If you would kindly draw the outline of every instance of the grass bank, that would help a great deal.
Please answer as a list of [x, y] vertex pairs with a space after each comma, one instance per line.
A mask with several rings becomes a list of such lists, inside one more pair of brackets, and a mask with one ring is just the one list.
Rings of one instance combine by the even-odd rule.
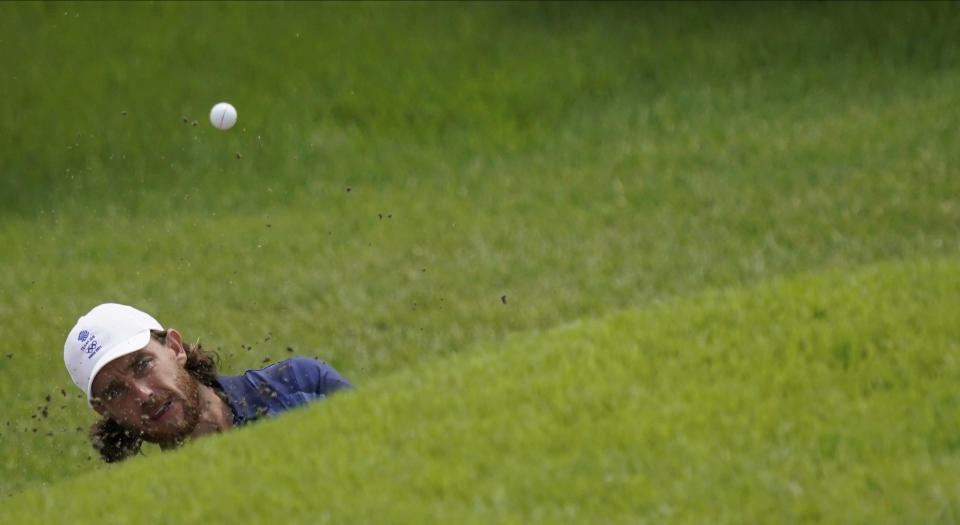
[[509, 340], [375, 378], [356, 392], [225, 435], [203, 439], [178, 452], [155, 455], [14, 496], [4, 504], [3, 521], [17, 523], [141, 522], [146, 508], [158, 522], [232, 521], [265, 522], [282, 515], [287, 523], [388, 522], [544, 523], [668, 521], [674, 523], [864, 523], [949, 522], [956, 519], [960, 498], [956, 380], [960, 379], [960, 332], [955, 321], [960, 305], [960, 280], [956, 258], [870, 266], [853, 272], [805, 275], [752, 288], [713, 292]]

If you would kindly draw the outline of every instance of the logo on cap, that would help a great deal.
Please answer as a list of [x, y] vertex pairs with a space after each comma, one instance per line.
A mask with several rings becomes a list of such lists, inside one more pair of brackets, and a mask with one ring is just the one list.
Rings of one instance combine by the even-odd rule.
[[92, 358], [102, 347], [102, 345], [98, 343], [95, 335], [91, 334], [85, 329], [78, 334], [78, 340], [83, 343], [80, 348], [80, 352], [86, 353], [88, 359]]

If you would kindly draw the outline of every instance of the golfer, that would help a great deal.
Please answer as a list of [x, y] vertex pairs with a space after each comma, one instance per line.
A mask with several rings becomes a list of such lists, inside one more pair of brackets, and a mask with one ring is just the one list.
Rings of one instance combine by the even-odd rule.
[[97, 306], [78, 320], [65, 341], [64, 361], [72, 380], [86, 395], [90, 406], [103, 417], [89, 430], [92, 444], [105, 462], [115, 462], [139, 453], [143, 441], [156, 443], [163, 449], [175, 448], [191, 438], [223, 431], [321, 399], [342, 388], [352, 388], [351, 384], [329, 365], [310, 358], [296, 357], [236, 376], [218, 375], [216, 355], [184, 342], [181, 334], [172, 328], [165, 329], [151, 316], [130, 306], [107, 303]]

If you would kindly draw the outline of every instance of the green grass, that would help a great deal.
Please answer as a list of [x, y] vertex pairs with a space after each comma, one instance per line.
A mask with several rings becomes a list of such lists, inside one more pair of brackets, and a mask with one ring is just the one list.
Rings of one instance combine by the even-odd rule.
[[148, 508], [157, 522], [229, 521], [307, 523], [373, 522], [626, 523], [667, 521], [677, 523], [947, 523], [955, 521], [960, 503], [960, 418], [956, 417], [960, 343], [960, 262], [954, 258], [869, 266], [857, 271], [806, 275], [749, 288], [705, 293], [647, 309], [626, 311], [538, 334], [520, 336], [386, 374], [367, 382], [360, 391], [238, 431], [199, 441], [180, 452], [153, 455], [10, 498], [2, 516], [7, 523], [91, 523], [106, 515], [113, 523], [139, 523]]
[[[483, 359], [489, 349], [562, 326], [720, 289], [735, 289], [802, 273], [857, 271], [879, 261], [952, 260], [960, 247], [960, 126], [960, 8], [950, 3], [721, 4], [581, 3], [318, 4], [292, 3], [0, 3], [0, 232], [0, 336], [7, 350], [0, 352], [0, 497], [69, 483], [90, 469], [105, 477], [83, 435], [94, 416], [77, 396], [60, 362], [63, 338], [77, 317], [101, 301], [134, 303], [221, 354], [229, 374], [295, 353], [326, 358], [361, 388], [356, 403], [381, 381], [460, 359]], [[210, 106], [224, 99], [238, 106], [239, 124], [226, 133], [206, 123]], [[864, 463], [863, 469], [880, 469], [889, 458]]]

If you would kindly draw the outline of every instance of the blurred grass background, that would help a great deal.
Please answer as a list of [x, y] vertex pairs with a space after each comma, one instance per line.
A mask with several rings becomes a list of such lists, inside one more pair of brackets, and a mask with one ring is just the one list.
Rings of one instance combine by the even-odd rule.
[[[0, 191], [6, 197], [0, 205], [0, 336], [9, 347], [0, 357], [0, 395], [6, 401], [0, 421], [0, 496], [93, 469], [84, 430], [93, 418], [62, 369], [62, 339], [78, 317], [102, 301], [133, 303], [220, 353], [230, 373], [295, 353], [325, 358], [359, 386], [387, 374], [506, 338], [716, 288], [736, 287], [797, 272], [858, 267], [875, 261], [957, 256], [960, 213], [958, 161], [959, 9], [952, 3], [196, 3], [5, 3], [0, 6]], [[225, 133], [210, 127], [206, 112], [222, 99], [238, 107], [239, 124]]]

